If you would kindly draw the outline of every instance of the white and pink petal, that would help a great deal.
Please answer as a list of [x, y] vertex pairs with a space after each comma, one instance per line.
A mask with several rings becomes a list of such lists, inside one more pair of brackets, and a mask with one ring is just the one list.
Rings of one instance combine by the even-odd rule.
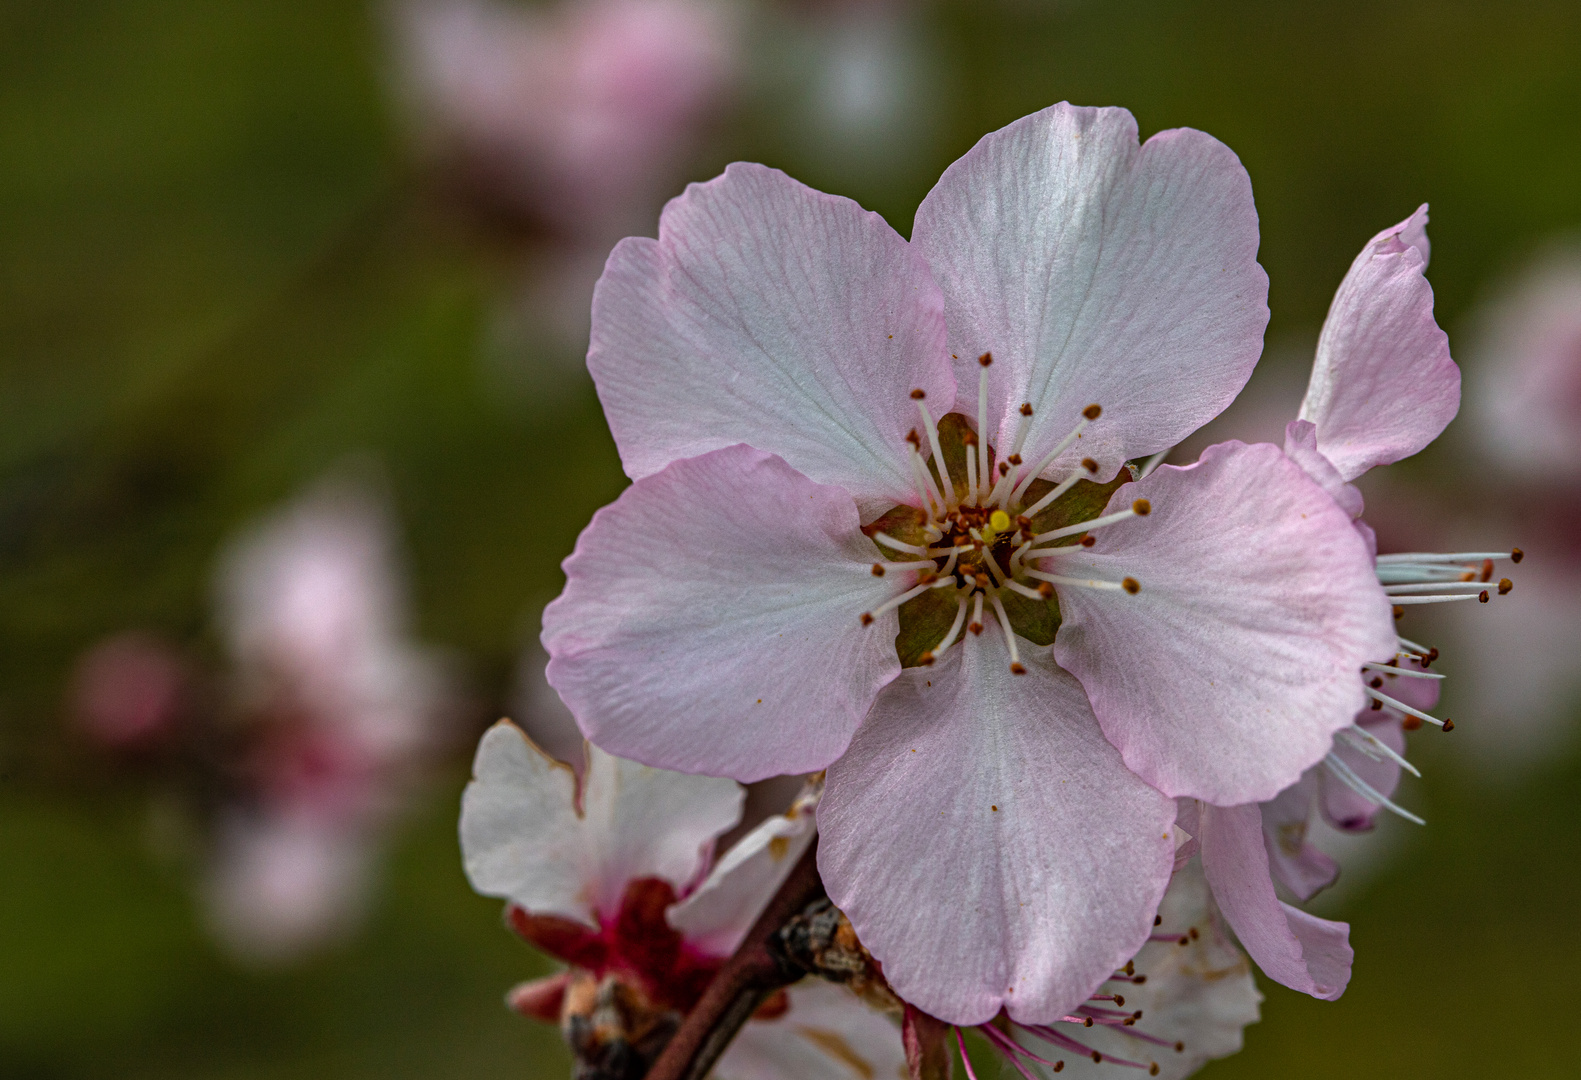
[[546, 674], [590, 739], [616, 754], [661, 767], [749, 780], [822, 769], [841, 754], [878, 693], [901, 669], [893, 646], [899, 620], [891, 609], [864, 626], [861, 617], [904, 589], [899, 573], [876, 578], [871, 570], [877, 551], [860, 531], [856, 506], [843, 490], [809, 481], [777, 457], [742, 445], [679, 461], [637, 482], [595, 516], [564, 565], [568, 585], [545, 611], [543, 641], [551, 657]]
[[1083, 1000], [1143, 943], [1172, 868], [1174, 804], [1129, 772], [1098, 729], [1080, 686], [1040, 649], [1024, 645], [1025, 676], [1011, 676], [1004, 639], [991, 629], [944, 654], [933, 667], [909, 669], [883, 693], [846, 754], [831, 767], [819, 813], [819, 864], [830, 898], [843, 910], [899, 996], [948, 1023], [982, 1024], [1004, 1009], [1015, 1019], [1039, 1023], [1059, 1018]]

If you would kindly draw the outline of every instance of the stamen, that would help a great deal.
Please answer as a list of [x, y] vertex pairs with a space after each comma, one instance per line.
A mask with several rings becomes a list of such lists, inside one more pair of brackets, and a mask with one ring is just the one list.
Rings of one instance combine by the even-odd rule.
[[1364, 668], [1392, 675], [1414, 678], [1422, 678], [1440, 680], [1445, 678], [1444, 674], [1369, 662], [1363, 665]]
[[1146, 516], [1152, 510], [1149, 501], [1145, 499], [1136, 499], [1128, 509], [1079, 523], [1035, 535], [1032, 539], [1034, 543], [1042, 543], [1075, 535], [1101, 528], [1138, 516]]
[[932, 557], [928, 549], [898, 540], [881, 531], [877, 531], [871, 536], [874, 541], [895, 550], [928, 558]]
[[979, 357], [980, 370], [979, 377], [977, 418], [979, 440], [976, 455], [980, 489], [974, 489], [973, 496], [974, 502], [980, 502], [981, 489], [986, 489], [990, 479], [987, 451], [988, 428], [986, 415], [988, 395], [988, 369], [992, 363], [992, 352], [986, 352]]
[[1020, 464], [1020, 455], [1030, 428], [1034, 411], [1030, 402], [1025, 402], [1020, 407], [1019, 411], [1020, 419], [1009, 452], [1005, 459], [1013, 464]]
[[1418, 778], [1422, 776], [1416, 767], [1371, 733], [1357, 725], [1354, 724], [1337, 732], [1337, 736], [1344, 736], [1347, 742], [1357, 750], [1374, 760], [1381, 761], [1386, 760], [1391, 761]]
[[974, 594], [974, 608], [972, 618], [967, 628], [972, 635], [980, 635], [984, 630], [983, 621], [984, 594], [981, 590]]
[[923, 422], [945, 497], [944, 507], [948, 508], [957, 505], [957, 501], [953, 486], [941, 447], [937, 426], [924, 401], [925, 394], [921, 389], [911, 391], [911, 396], [915, 401]]
[[1402, 596], [1390, 595], [1391, 603], [1397, 606], [1408, 606], [1479, 599], [1483, 599], [1487, 595], [1485, 589], [1481, 592], [1457, 595], [1409, 596]]
[[978, 461], [978, 448], [984, 441], [969, 431], [965, 435], [967, 483], [967, 491], [966, 502], [975, 504], [978, 499], [979, 476]]
[[1426, 657], [1430, 660], [1436, 659], [1439, 654], [1437, 649], [1424, 646], [1409, 639], [1404, 638], [1397, 635], [1397, 642], [1405, 649], [1422, 657]]
[[948, 509], [936, 483], [922, 458], [917, 443], [907, 440], [910, 446], [909, 463], [913, 473], [913, 479], [928, 508], [930, 517], [942, 517]]
[[1334, 776], [1364, 798], [1418, 825], [1426, 825], [1424, 819], [1402, 808], [1383, 795], [1356, 774], [1344, 761], [1331, 751], [1324, 759], [1324, 764]]
[[1026, 673], [1026, 669], [1019, 661], [1018, 651], [1010, 621], [999, 596], [996, 592], [990, 598], [994, 608], [997, 619], [1004, 634], [1011, 660], [1010, 668], [1011, 674], [1022, 675]]
[[1036, 503], [1022, 512], [1023, 516], [1030, 517], [1034, 516], [1067, 492], [1083, 477], [1082, 472], [1075, 472], [1048, 492]]
[[1139, 470], [1138, 479], [1144, 479], [1162, 463], [1169, 454], [1170, 450], [1166, 449], [1155, 454], [1148, 458], [1143, 464]]
[[964, 624], [968, 603], [969, 596], [963, 593], [958, 600], [958, 609], [954, 620], [944, 639], [929, 652], [935, 655], [942, 654], [954, 643]]
[[1416, 709], [1398, 700], [1368, 686], [1363, 685], [1364, 692], [1370, 697], [1386, 706], [1406, 714], [1451, 731], [1452, 727], [1448, 721], [1440, 720], [1426, 713]]
[[1474, 593], [1483, 591], [1486, 587], [1483, 582], [1434, 582], [1385, 585], [1386, 592], [1391, 596], [1409, 595], [1427, 593], [1455, 592], [1468, 590]]
[[960, 1028], [956, 1026], [955, 1031], [959, 1050], [965, 1071], [969, 1080], [977, 1080], [968, 1056], [962, 1033]]
[[1103, 590], [1125, 590], [1125, 585], [1121, 582], [1093, 579], [1082, 579], [1049, 573], [1032, 569], [1025, 570], [1028, 576], [1052, 584]]
[[[1032, 588], [1013, 580], [1006, 580], [1003, 586], [1034, 601], [1044, 601], [1049, 598], [1037, 589]], [[1049, 589], [1052, 594], [1052, 587], [1046, 584], [1042, 587]]]
[[1487, 559], [1511, 559], [1518, 563], [1525, 554], [1517, 548], [1507, 552], [1430, 553], [1397, 553], [1377, 556], [1377, 564], [1410, 563], [1434, 564], [1439, 563], [1479, 563]]
[[861, 617], [862, 625], [866, 626], [871, 625], [878, 616], [939, 585], [939, 580], [930, 579], [886, 601], [870, 612], [864, 612]]
[[1026, 488], [1059, 456], [1080, 437], [1087, 425], [1101, 415], [1101, 407], [1097, 405], [1089, 405], [1083, 412], [1083, 416], [1067, 436], [1063, 439], [1034, 467], [1023, 474], [1005, 505], [1020, 501], [1024, 496]]
[[1050, 1061], [1034, 1053], [997, 1029], [991, 1023], [979, 1025], [978, 1029], [991, 1043], [1008, 1055], [1014, 1064], [1017, 1055], [1024, 1055], [1029, 1059], [1059, 1071], [1063, 1069], [1063, 1063]]

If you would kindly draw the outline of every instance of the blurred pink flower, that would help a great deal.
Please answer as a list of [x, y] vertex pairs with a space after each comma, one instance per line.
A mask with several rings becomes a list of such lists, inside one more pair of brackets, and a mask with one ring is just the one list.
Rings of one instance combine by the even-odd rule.
[[283, 961], [354, 926], [367, 892], [380, 830], [400, 807], [425, 751], [432, 747], [447, 688], [436, 658], [406, 641], [404, 599], [395, 565], [389, 513], [369, 488], [334, 478], [241, 537], [226, 554], [218, 580], [220, 619], [235, 664], [233, 706], [250, 750], [241, 770], [247, 798], [221, 811], [209, 898], [211, 921], [224, 942], [245, 959]]
[[588, 300], [608, 247], [623, 235], [648, 232], [659, 207], [678, 185], [698, 148], [705, 124], [720, 107], [734, 76], [737, 45], [728, 7], [703, 0], [573, 0], [537, 8], [491, 0], [400, 0], [396, 12], [406, 91], [435, 152], [459, 160], [470, 183], [547, 233], [547, 258], [534, 286], [570, 335], [585, 334]]
[[[560, 1022], [574, 1050], [584, 1061], [631, 1051], [651, 1060], [782, 884], [813, 839], [816, 789], [749, 833], [715, 862], [714, 842], [740, 818], [744, 792], [734, 781], [673, 773], [638, 765], [588, 746], [580, 784], [569, 767], [543, 753], [514, 726], [501, 721], [480, 741], [472, 781], [463, 796], [460, 831], [466, 873], [477, 891], [508, 900], [508, 921], [522, 936], [571, 966], [564, 972], [516, 988], [511, 1004], [529, 1016]], [[777, 1007], [748, 1025], [712, 1073], [722, 1080], [791, 1080], [905, 1075], [899, 1027], [860, 1003], [850, 991], [815, 979], [791, 986]], [[599, 1025], [619, 1013], [618, 1035]]]
[[192, 690], [192, 674], [186, 661], [176, 648], [151, 633], [132, 631], [110, 637], [94, 646], [78, 660], [71, 680], [68, 708], [79, 729], [98, 745], [117, 751], [146, 751], [164, 744], [175, 734]]
[[[875, 216], [761, 166], [737, 165], [669, 205], [657, 240], [627, 239], [613, 252], [595, 297], [590, 365], [633, 487], [596, 516], [566, 564], [568, 588], [544, 613], [550, 678], [588, 735], [610, 750], [668, 767], [750, 779], [829, 766], [819, 860], [826, 885], [902, 997], [947, 1022], [980, 1023], [1000, 1012], [1038, 1024], [1060, 1018], [1141, 945], [1169, 875], [1169, 794], [1233, 803], [1271, 797], [1315, 763], [1365, 700], [1356, 671], [1394, 649], [1387, 605], [1348, 515], [1275, 447], [1217, 446], [1189, 469], [1165, 468], [1110, 497], [1074, 486], [1174, 444], [1233, 399], [1257, 359], [1267, 312], [1249, 179], [1230, 150], [1199, 131], [1166, 131], [1141, 146], [1129, 113], [1058, 105], [991, 135], [949, 169], [920, 209], [910, 245]], [[942, 621], [913, 667], [902, 672], [895, 636], [936, 590], [948, 588]], [[976, 432], [949, 414], [960, 376], [976, 384]], [[1058, 638], [1045, 601], [1059, 596]], [[942, 439], [961, 455], [945, 469]]]

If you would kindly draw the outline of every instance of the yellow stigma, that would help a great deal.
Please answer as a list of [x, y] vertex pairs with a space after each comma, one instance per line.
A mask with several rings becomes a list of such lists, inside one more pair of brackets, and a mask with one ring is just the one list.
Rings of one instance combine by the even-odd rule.
[[1011, 519], [1007, 513], [1002, 509], [993, 511], [989, 519], [989, 528], [996, 533], [1001, 533], [1007, 531], [1011, 525]]

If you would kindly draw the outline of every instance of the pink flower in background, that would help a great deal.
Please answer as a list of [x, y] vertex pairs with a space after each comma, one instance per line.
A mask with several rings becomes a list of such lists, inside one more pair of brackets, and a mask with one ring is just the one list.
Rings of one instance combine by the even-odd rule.
[[222, 811], [208, 896], [212, 924], [227, 946], [244, 958], [265, 962], [286, 960], [355, 926], [371, 882], [379, 829], [402, 804], [414, 771], [434, 741], [446, 690], [436, 659], [408, 642], [387, 509], [368, 490], [344, 480], [331, 480], [238, 539], [224, 559], [218, 581], [221, 624], [234, 662], [233, 707], [250, 751], [241, 769], [247, 799]]
[[[568, 589], [544, 614], [550, 678], [588, 735], [608, 750], [656, 765], [744, 779], [829, 767], [818, 862], [827, 886], [902, 997], [945, 1021], [980, 1024], [1001, 1010], [1030, 1024], [1057, 1021], [1142, 944], [1169, 877], [1174, 795], [1232, 804], [1270, 798], [1320, 758], [1365, 700], [1355, 672], [1394, 649], [1387, 607], [1350, 516], [1275, 447], [1229, 444], [1125, 486], [1124, 461], [1162, 451], [1220, 411], [1256, 363], [1267, 312], [1249, 181], [1231, 151], [1199, 131], [1167, 131], [1140, 145], [1129, 113], [1059, 105], [989, 136], [950, 169], [920, 208], [911, 244], [851, 202], [812, 191], [769, 169], [741, 164], [670, 203], [656, 241], [630, 238], [615, 248], [595, 296], [589, 364], [633, 487], [596, 516], [567, 563]], [[977, 393], [955, 414], [958, 376]]]
[[187, 661], [176, 648], [153, 634], [133, 631], [115, 635], [97, 644], [79, 659], [72, 677], [68, 707], [79, 729], [94, 742], [113, 751], [149, 751], [168, 742], [176, 733], [184, 711], [190, 704], [193, 677]]
[[718, 110], [734, 76], [736, 43], [727, 8], [701, 0], [570, 0], [544, 9], [487, 0], [404, 0], [395, 8], [408, 95], [435, 152], [460, 160], [473, 184], [548, 233], [551, 253], [534, 287], [550, 299], [550, 309], [572, 337], [585, 333], [588, 299], [608, 246], [627, 233], [648, 231], [662, 200], [680, 181], [711, 115]]
[[[715, 862], [713, 844], [740, 819], [744, 793], [736, 782], [651, 769], [589, 747], [580, 785], [569, 767], [546, 756], [515, 727], [502, 721], [483, 737], [474, 763], [474, 779], [463, 796], [461, 839], [468, 878], [479, 892], [509, 900], [508, 921], [523, 937], [570, 965], [564, 972], [516, 988], [510, 1001], [527, 1015], [560, 1023], [578, 1059], [591, 1064], [634, 1053], [650, 1062], [814, 839], [815, 789], [753, 830]], [[840, 987], [814, 979], [792, 986], [743, 1031], [711, 1074], [726, 1080], [857, 1079], [906, 1074], [898, 1026]]]

